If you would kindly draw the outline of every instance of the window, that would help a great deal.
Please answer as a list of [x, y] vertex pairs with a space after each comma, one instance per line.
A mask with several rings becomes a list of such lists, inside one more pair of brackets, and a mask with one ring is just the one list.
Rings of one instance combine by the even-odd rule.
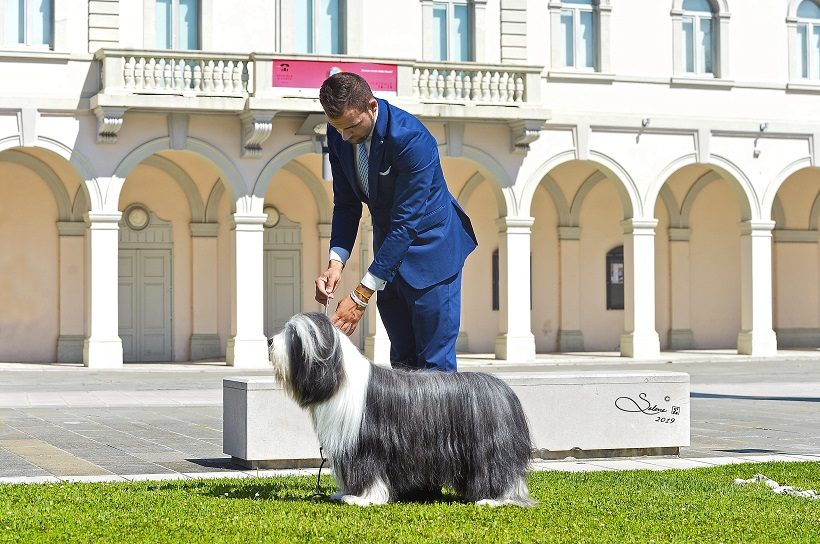
[[195, 50], [200, 48], [199, 39], [199, 0], [155, 0], [155, 46], [160, 49]]
[[462, 2], [433, 2], [433, 39], [434, 47], [432, 60], [439, 61], [467, 62], [475, 59], [472, 48], [472, 26], [470, 5]]
[[53, 47], [53, 0], [5, 0], [3, 40], [7, 44], [17, 44], [29, 46], [42, 46]]
[[684, 0], [683, 5], [682, 30], [683, 42], [683, 63], [685, 72], [695, 74], [715, 74], [714, 59], [715, 41], [714, 20], [712, 6], [708, 0]]
[[606, 256], [606, 310], [624, 310], [624, 259], [623, 246], [617, 246], [608, 252]]
[[596, 69], [596, 29], [594, 8], [592, 0], [563, 0], [560, 12], [561, 54], [562, 66], [580, 69]]
[[820, 6], [811, 0], [804, 0], [797, 9], [797, 18], [798, 52], [799, 77], [803, 79], [820, 79]]
[[294, 26], [293, 43], [294, 51], [299, 53], [318, 54], [346, 54], [345, 17], [345, 0], [296, 0], [293, 5], [293, 22]]

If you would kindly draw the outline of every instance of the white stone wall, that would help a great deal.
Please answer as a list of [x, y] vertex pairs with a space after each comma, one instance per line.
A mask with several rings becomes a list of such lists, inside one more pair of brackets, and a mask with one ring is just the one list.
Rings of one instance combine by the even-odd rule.
[[[465, 268], [461, 346], [469, 351], [521, 354], [569, 349], [620, 351], [624, 354], [652, 358], [659, 348], [733, 349], [755, 354], [772, 353], [775, 330], [782, 345], [820, 346], [820, 284], [817, 280], [820, 177], [816, 168], [820, 113], [816, 105], [820, 83], [790, 80], [788, 1], [715, 2], [725, 16], [719, 79], [688, 78], [676, 72], [674, 3], [600, 0], [608, 22], [608, 40], [601, 40], [607, 70], [575, 74], [553, 64], [555, 36], [550, 13], [557, 2], [490, 0], [474, 3], [484, 25], [476, 35], [476, 60], [501, 72], [516, 63], [536, 66], [525, 106], [480, 106], [402, 94], [390, 100], [421, 116], [439, 142], [448, 184], [472, 218], [481, 244]], [[332, 187], [322, 179], [317, 144], [301, 130], [307, 115], [320, 112], [314, 92], [284, 99], [267, 87], [271, 65], [251, 60], [247, 96], [178, 96], [165, 92], [136, 93], [104, 85], [120, 76], [114, 54], [92, 55], [97, 49], [153, 49], [152, 2], [91, 0], [55, 10], [54, 51], [6, 50], [0, 54], [0, 207], [2, 302], [0, 360], [52, 361], [86, 343], [86, 352], [116, 358], [116, 344], [103, 302], [116, 299], [116, 245], [107, 230], [131, 202], [142, 202], [173, 226], [173, 351], [175, 360], [188, 360], [194, 335], [218, 340], [220, 354], [235, 364], [259, 364], [265, 353], [256, 311], [262, 272], [243, 268], [243, 262], [259, 263], [257, 246], [264, 204], [272, 204], [302, 226], [302, 301], [304, 310], [318, 309], [312, 298], [312, 279], [325, 266]], [[385, 2], [349, 2], [347, 60], [379, 60], [401, 64], [428, 60], [429, 0]], [[201, 2], [202, 55], [266, 56], [290, 53], [290, 2], [255, 0], [236, 10], [210, 0]], [[629, 286], [625, 310], [605, 310], [604, 263], [606, 251], [624, 244], [629, 278], [645, 279]], [[501, 311], [492, 311], [491, 255], [499, 247], [516, 261], [506, 264]], [[348, 265], [342, 289], [351, 289], [369, 263], [357, 247]], [[253, 113], [261, 142], [256, 159], [246, 152], [247, 114]], [[526, 254], [532, 253], [532, 288], [515, 282], [531, 269]], [[160, 159], [172, 165], [162, 172], [154, 164]], [[216, 237], [190, 234], [212, 228]], [[368, 340], [360, 329], [356, 340], [363, 346]], [[388, 15], [402, 24], [383, 25]], [[86, 232], [77, 224], [92, 221]]]

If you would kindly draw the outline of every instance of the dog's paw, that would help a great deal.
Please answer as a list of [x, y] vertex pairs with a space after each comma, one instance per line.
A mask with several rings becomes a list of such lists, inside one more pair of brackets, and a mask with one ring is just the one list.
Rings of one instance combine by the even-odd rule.
[[338, 502], [342, 501], [345, 495], [344, 491], [338, 491], [330, 495], [330, 500]]
[[484, 499], [474, 502], [478, 506], [486, 506], [492, 508], [501, 506], [505, 504], [504, 502], [493, 499]]
[[369, 498], [352, 495], [345, 495], [341, 497], [341, 501], [345, 503], [345, 504], [363, 507], [366, 507], [377, 504], [381, 504], [376, 502]]

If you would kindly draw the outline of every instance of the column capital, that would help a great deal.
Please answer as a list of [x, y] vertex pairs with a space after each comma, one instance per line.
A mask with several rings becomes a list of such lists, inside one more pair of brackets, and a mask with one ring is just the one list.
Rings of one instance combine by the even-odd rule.
[[691, 228], [670, 228], [668, 229], [669, 241], [689, 241], [691, 234]]
[[102, 229], [110, 229], [115, 230], [119, 228], [118, 224], [122, 217], [122, 212], [118, 211], [90, 211], [85, 214], [85, 219], [90, 223], [89, 228], [93, 230]]
[[231, 217], [231, 226], [234, 230], [245, 231], [251, 231], [262, 230], [265, 222], [268, 220], [268, 215], [263, 213], [234, 213]]
[[741, 235], [762, 236], [771, 236], [776, 224], [774, 221], [766, 220], [760, 220], [756, 221], [748, 220], [746, 221], [740, 221], [740, 227]]
[[59, 236], [82, 236], [85, 234], [88, 225], [82, 221], [71, 222], [67, 221], [58, 221], [57, 225]]
[[534, 218], [530, 217], [511, 217], [510, 216], [497, 218], [495, 222], [499, 229], [499, 233], [504, 233], [504, 232], [521, 234], [525, 233], [529, 233], [534, 222]]
[[637, 233], [646, 234], [654, 234], [655, 229], [658, 224], [658, 220], [653, 218], [649, 219], [641, 219], [632, 218], [621, 221], [621, 225], [625, 234]]
[[192, 237], [217, 237], [218, 233], [219, 225], [218, 223], [190, 223], [190, 228]]
[[558, 228], [559, 240], [580, 240], [581, 231], [581, 227], [559, 226]]
[[318, 223], [317, 226], [320, 238], [330, 238], [332, 231], [332, 224], [328, 223]]

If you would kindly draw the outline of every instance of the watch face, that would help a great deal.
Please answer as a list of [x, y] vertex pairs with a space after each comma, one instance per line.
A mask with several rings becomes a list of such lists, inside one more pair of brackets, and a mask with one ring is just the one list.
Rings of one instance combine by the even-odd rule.
[[127, 214], [126, 221], [130, 228], [134, 230], [140, 230], [146, 227], [149, 222], [149, 215], [146, 209], [138, 206], [130, 209]]
[[274, 227], [279, 222], [280, 216], [278, 209], [273, 206], [265, 206], [263, 209], [264, 213], [266, 213], [267, 219], [264, 224], [267, 227]]

